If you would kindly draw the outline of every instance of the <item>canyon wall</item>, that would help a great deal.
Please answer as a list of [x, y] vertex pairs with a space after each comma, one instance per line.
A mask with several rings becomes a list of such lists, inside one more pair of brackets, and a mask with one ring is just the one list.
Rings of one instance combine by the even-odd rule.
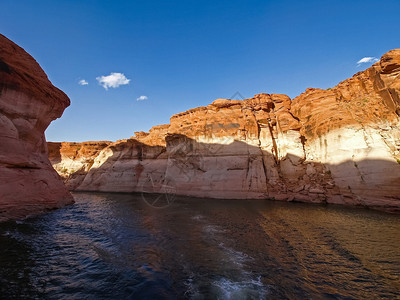
[[177, 194], [201, 197], [251, 199], [274, 199], [278, 200], [356, 205], [400, 212], [400, 48], [387, 53], [371, 67], [327, 90], [309, 88], [304, 93], [293, 99], [281, 94], [259, 94], [252, 98], [241, 101], [224, 99], [217, 99], [208, 106], [195, 108], [172, 116], [169, 124], [152, 127], [149, 133], [137, 132], [132, 138], [115, 142], [56, 143], [49, 144], [51, 161], [68, 186], [75, 190], [127, 192], [172, 192]]
[[73, 198], [63, 183], [60, 177], [52, 167], [48, 158], [47, 147], [44, 132], [52, 120], [61, 117], [64, 110], [70, 103], [69, 98], [61, 91], [52, 85], [44, 72], [33, 58], [21, 48], [5, 37], [0, 34], [0, 222], [11, 219], [18, 219], [50, 209], [56, 208], [73, 202]]

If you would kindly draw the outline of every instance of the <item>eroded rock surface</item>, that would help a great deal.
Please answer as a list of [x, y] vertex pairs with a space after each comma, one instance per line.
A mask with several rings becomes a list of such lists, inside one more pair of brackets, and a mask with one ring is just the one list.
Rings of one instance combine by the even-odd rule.
[[68, 97], [60, 90], [53, 86], [37, 62], [19, 46], [0, 34], [0, 221], [21, 218], [41, 212], [45, 210], [59, 207], [73, 202], [73, 198], [66, 188], [61, 179], [52, 167], [47, 156], [47, 147], [44, 132], [52, 120], [60, 117], [65, 109], [70, 103]]
[[[97, 141], [95, 142], [72, 143], [66, 142], [47, 142], [48, 146], [49, 158], [54, 168], [60, 175], [68, 185], [70, 189], [74, 189], [79, 185], [93, 165], [95, 157], [106, 147], [112, 143], [108, 141]], [[70, 174], [74, 174], [74, 176], [69, 176]]]
[[[400, 50], [396, 49], [384, 54], [380, 62], [327, 90], [309, 88], [302, 94], [292, 100], [287, 95], [273, 94], [259, 94], [243, 101], [224, 99], [218, 99], [206, 107], [199, 107], [171, 116], [170, 124], [153, 127], [149, 133], [137, 132], [133, 138], [108, 144], [101, 143], [83, 157], [72, 158], [64, 153], [61, 146], [61, 161], [53, 163], [72, 189], [99, 191], [146, 191], [163, 192], [163, 187], [167, 186], [178, 194], [202, 197], [227, 198], [272, 198], [277, 200], [358, 205], [400, 212], [400, 99]], [[78, 164], [75, 171], [68, 166]]]

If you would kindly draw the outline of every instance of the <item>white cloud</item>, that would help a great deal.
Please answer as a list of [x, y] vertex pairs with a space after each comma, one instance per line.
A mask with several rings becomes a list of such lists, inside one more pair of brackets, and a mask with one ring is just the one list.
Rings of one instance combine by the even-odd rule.
[[364, 63], [374, 63], [380, 60], [376, 59], [378, 58], [372, 57], [365, 57], [361, 59], [356, 63], [359, 65], [360, 65]]
[[82, 86], [88, 85], [88, 82], [84, 79], [81, 80], [77, 83]]
[[144, 95], [143, 95], [139, 97], [135, 100], [139, 101], [148, 100], [148, 97]]
[[121, 85], [125, 85], [129, 84], [130, 80], [131, 79], [127, 79], [125, 75], [121, 73], [111, 73], [110, 75], [106, 76], [101, 76], [96, 78], [100, 85], [104, 87], [107, 91], [109, 87], [116, 88], [120, 86]]

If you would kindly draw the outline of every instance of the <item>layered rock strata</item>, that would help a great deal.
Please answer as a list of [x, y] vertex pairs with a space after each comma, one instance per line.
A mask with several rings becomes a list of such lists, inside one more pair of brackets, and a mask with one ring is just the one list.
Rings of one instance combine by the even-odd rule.
[[[80, 147], [75, 144], [60, 148], [61, 161], [52, 161], [72, 189], [96, 191], [119, 191], [126, 192], [143, 191], [163, 192], [166, 187], [178, 194], [201, 197], [249, 199], [254, 198], [323, 203], [358, 205], [400, 212], [400, 48], [387, 53], [371, 67], [329, 89], [310, 89], [292, 100], [287, 95], [273, 94], [259, 94], [243, 101], [223, 99], [217, 99], [208, 106], [195, 108], [171, 117], [170, 124], [153, 127], [149, 133], [137, 132], [134, 137], [108, 144], [90, 142], [96, 149], [77, 155], [67, 148]], [[81, 147], [87, 147], [84, 142]], [[76, 168], [69, 167], [76, 164]]]
[[[94, 142], [73, 143], [65, 142], [47, 142], [49, 158], [54, 168], [60, 175], [68, 185], [69, 189], [75, 189], [82, 181], [93, 165], [94, 159], [100, 152], [102, 150], [112, 143], [108, 141], [98, 141]], [[73, 174], [73, 176], [69, 175]]]
[[56, 208], [73, 202], [73, 198], [65, 186], [60, 177], [52, 167], [48, 159], [47, 146], [44, 133], [51, 121], [61, 117], [64, 110], [70, 103], [69, 98], [60, 90], [53, 86], [37, 62], [21, 48], [5, 37], [0, 34], [0, 222], [11, 219], [18, 219], [50, 209]]

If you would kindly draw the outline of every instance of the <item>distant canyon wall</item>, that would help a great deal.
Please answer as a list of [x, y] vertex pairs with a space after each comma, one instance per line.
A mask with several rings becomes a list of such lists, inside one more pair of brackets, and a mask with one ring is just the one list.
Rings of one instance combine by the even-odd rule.
[[126, 192], [165, 192], [166, 187], [177, 194], [201, 197], [253, 199], [273, 199], [277, 200], [358, 205], [400, 212], [400, 48], [387, 53], [371, 67], [327, 90], [309, 88], [302, 94], [292, 100], [287, 95], [273, 94], [259, 94], [252, 98], [241, 101], [224, 99], [218, 99], [208, 106], [195, 108], [171, 117], [170, 124], [155, 126], [148, 132], [137, 132], [132, 138], [115, 142], [49, 143], [49, 155], [52, 163], [71, 190]]
[[0, 34], [0, 222], [12, 219], [18, 219], [72, 203], [73, 198], [49, 162], [44, 132], [52, 120], [61, 117], [64, 110], [70, 103], [68, 97], [61, 91], [52, 85], [44, 72], [33, 58], [21, 48], [5, 37]]

